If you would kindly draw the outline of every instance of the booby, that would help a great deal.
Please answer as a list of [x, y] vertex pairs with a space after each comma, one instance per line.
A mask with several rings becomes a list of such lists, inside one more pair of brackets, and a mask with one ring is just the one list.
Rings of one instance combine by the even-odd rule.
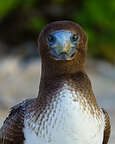
[[79, 25], [73, 22], [69, 21], [57, 21], [49, 24], [44, 28], [40, 34], [38, 42], [42, 63], [42, 68], [41, 79], [39, 89], [39, 93], [37, 98], [29, 99], [26, 100], [17, 105], [12, 108], [9, 115], [6, 119], [0, 131], [0, 144], [65, 144], [107, 144], [109, 139], [111, 127], [109, 117], [107, 113], [104, 109], [100, 108], [96, 101], [91, 85], [90, 81], [86, 73], [85, 68], [85, 60], [87, 49], [87, 38], [86, 34]]

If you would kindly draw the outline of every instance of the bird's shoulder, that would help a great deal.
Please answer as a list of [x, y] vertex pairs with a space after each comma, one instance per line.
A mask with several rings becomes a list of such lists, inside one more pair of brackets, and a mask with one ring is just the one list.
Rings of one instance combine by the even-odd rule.
[[35, 99], [28, 99], [26, 100], [25, 100], [22, 102], [14, 106], [10, 109], [10, 112], [8, 116], [4, 122], [3, 125], [0, 130], [0, 144], [23, 144], [24, 138], [23, 130], [24, 124], [24, 116], [26, 112], [27, 106], [32, 103], [32, 101]]

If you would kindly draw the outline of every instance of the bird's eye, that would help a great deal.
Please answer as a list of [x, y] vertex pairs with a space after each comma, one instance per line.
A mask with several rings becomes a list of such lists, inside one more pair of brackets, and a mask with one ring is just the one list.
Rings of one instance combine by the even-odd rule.
[[73, 34], [71, 38], [71, 41], [74, 42], [78, 41], [79, 37], [78, 34]]
[[55, 37], [50, 34], [51, 35], [48, 35], [47, 39], [49, 43], [53, 43], [55, 41]]

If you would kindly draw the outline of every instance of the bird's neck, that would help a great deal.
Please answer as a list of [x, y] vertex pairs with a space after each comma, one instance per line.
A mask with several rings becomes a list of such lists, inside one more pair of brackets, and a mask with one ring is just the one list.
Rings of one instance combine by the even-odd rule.
[[49, 58], [48, 60], [48, 58], [46, 59], [43, 58], [42, 61], [42, 69], [41, 67], [42, 71], [42, 76], [41, 74], [42, 79], [49, 79], [58, 77], [58, 78], [63, 75], [68, 77], [68, 75], [71, 75], [76, 73], [80, 71], [83, 71], [84, 72], [85, 63], [82, 61], [80, 63], [79, 59], [78, 61], [75, 59], [68, 61], [61, 61], [55, 60], [55, 61]]
[[78, 81], [76, 80], [83, 75], [85, 75], [85, 72], [81, 70], [81, 71], [74, 73], [56, 73], [56, 70], [53, 74], [53, 71], [52, 73], [48, 75], [46, 74], [48, 73], [43, 71], [41, 77], [39, 91], [39, 95], [42, 94], [43, 96], [43, 93], [49, 91], [50, 94], [50, 91], [56, 90], [62, 87], [64, 87], [62, 86], [66, 83], [68, 83], [68, 85], [71, 85], [73, 83], [74, 85], [74, 81]]
[[49, 77], [44, 77], [44, 74], [41, 78], [39, 90], [38, 99], [37, 97], [39, 103], [43, 105], [45, 105], [50, 104], [57, 96], [61, 96], [60, 95], [59, 93], [62, 91], [60, 90], [69, 91], [70, 93], [71, 89], [73, 93], [74, 92], [76, 100], [78, 97], [78, 101], [83, 100], [85, 100], [82, 102], [89, 104], [87, 105], [92, 105], [91, 110], [93, 114], [93, 106], [94, 108], [94, 109], [98, 109], [98, 105], [97, 104], [96, 99], [93, 93], [90, 81], [88, 77], [84, 71], [79, 71], [79, 72], [72, 74], [59, 75], [54, 77], [55, 76]]
[[47, 76], [47, 74], [45, 77], [44, 73], [41, 77], [41, 79], [40, 84], [38, 97], [43, 97], [41, 98], [45, 97], [45, 98], [49, 97], [49, 93], [50, 95], [50, 96], [58, 92], [58, 90], [62, 88], [64, 85], [65, 84], [66, 84], [71, 87], [76, 91], [76, 94], [82, 87], [82, 90], [83, 94], [85, 90], [86, 91], [91, 88], [90, 80], [89, 80], [87, 75], [86, 75], [85, 71], [81, 71], [83, 70], [80, 71], [75, 73], [69, 74], [51, 75]]

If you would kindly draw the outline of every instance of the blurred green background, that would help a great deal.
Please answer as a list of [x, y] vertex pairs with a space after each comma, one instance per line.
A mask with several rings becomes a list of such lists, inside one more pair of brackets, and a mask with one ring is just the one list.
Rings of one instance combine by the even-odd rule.
[[88, 46], [89, 46], [88, 53], [89, 56], [106, 60], [115, 63], [115, 0], [79, 0], [0, 0], [0, 41], [2, 44], [2, 46], [0, 46], [0, 51], [1, 55], [3, 53], [8, 54], [13, 52], [18, 54], [23, 53], [24, 53], [24, 51], [29, 49], [29, 50], [31, 54], [31, 48], [24, 49], [23, 46], [18, 46], [27, 42], [31, 42], [33, 41], [37, 43], [37, 38], [39, 33], [44, 26], [48, 23], [52, 21], [59, 20], [72, 20], [78, 23], [83, 27], [86, 32], [88, 36], [89, 41]]

